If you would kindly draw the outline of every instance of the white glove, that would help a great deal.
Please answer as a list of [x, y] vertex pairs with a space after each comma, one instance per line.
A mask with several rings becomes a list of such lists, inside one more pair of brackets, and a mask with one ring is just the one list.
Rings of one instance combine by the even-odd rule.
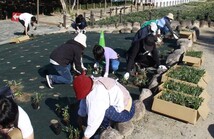
[[173, 34], [174, 38], [177, 39], [178, 39], [178, 36], [175, 34]]
[[108, 77], [108, 73], [106, 73], [105, 72], [104, 77]]
[[167, 70], [167, 67], [163, 65], [159, 65], [158, 69], [165, 70]]
[[124, 79], [127, 80], [128, 80], [130, 75], [127, 71], [124, 75]]
[[99, 63], [97, 61], [94, 65], [94, 68], [99, 68]]
[[87, 71], [87, 68], [83, 66], [82, 69], [85, 71]]
[[161, 38], [157, 37], [157, 41], [158, 43], [162, 42]]

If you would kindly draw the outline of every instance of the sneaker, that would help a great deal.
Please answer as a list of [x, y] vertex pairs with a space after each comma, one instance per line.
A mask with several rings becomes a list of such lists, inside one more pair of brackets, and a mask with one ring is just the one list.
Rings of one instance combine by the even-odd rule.
[[52, 86], [53, 82], [48, 74], [47, 76], [46, 74], [46, 78], [49, 88], [51, 88], [51, 89], [55, 87]]

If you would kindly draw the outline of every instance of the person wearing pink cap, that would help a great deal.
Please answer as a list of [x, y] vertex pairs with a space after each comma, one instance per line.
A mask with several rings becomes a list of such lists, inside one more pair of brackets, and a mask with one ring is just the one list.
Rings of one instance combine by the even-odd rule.
[[109, 125], [110, 127], [110, 122], [125, 122], [130, 120], [134, 115], [135, 111], [135, 107], [129, 92], [127, 89], [114, 79], [106, 77], [102, 77], [92, 78], [85, 75], [80, 75], [74, 79], [73, 86], [76, 96], [77, 100], [80, 100], [79, 111], [78, 109], [79, 120], [78, 120], [81, 127], [82, 121], [81, 123], [83, 117], [87, 117], [87, 125], [85, 130], [83, 139], [88, 139], [92, 137], [98, 129], [106, 129]]

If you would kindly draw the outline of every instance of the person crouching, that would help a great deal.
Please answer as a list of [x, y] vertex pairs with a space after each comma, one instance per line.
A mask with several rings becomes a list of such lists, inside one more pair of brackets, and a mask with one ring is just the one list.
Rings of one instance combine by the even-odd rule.
[[88, 139], [92, 137], [99, 128], [106, 129], [109, 125], [110, 127], [110, 122], [124, 122], [128, 121], [134, 116], [135, 110], [135, 106], [130, 95], [129, 91], [117, 81], [111, 78], [106, 77], [102, 77], [92, 78], [85, 75], [80, 75], [74, 79], [73, 86], [76, 96], [76, 100], [80, 100], [80, 104], [78, 112], [79, 118], [79, 124], [81, 128], [82, 120], [85, 117], [87, 117], [87, 126], [84, 132], [84, 139]]

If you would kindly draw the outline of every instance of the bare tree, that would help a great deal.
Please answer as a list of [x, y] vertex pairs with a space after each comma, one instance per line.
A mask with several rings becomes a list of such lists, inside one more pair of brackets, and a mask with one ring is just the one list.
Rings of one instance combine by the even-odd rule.
[[68, 12], [68, 10], [66, 4], [66, 0], [60, 0], [63, 10], [63, 14], [67, 14]]

